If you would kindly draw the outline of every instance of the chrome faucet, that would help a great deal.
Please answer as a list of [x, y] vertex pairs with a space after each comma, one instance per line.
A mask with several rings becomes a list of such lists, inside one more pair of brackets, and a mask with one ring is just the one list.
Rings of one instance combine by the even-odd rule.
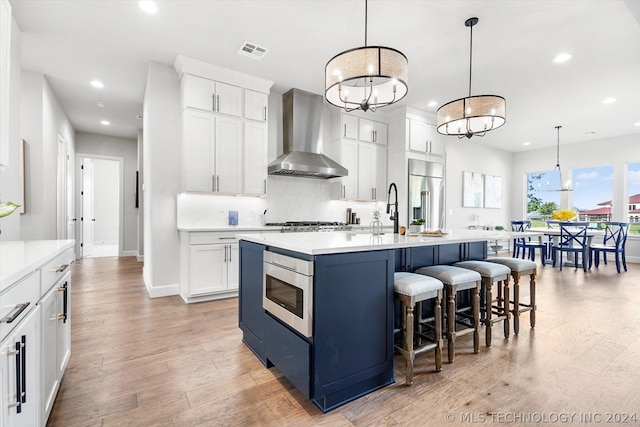
[[389, 218], [394, 221], [394, 234], [399, 234], [399, 224], [398, 201], [398, 197], [397, 188], [395, 183], [391, 183], [389, 187], [388, 193], [386, 213], [389, 214], [391, 213], [391, 209], [390, 196], [392, 188], [394, 189], [395, 197], [394, 207], [394, 211]]

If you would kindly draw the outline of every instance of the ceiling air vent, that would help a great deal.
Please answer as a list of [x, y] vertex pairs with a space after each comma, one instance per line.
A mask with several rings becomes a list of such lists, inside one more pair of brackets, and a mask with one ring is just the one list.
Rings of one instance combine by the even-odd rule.
[[256, 60], [262, 60], [265, 55], [267, 54], [269, 50], [263, 47], [259, 46], [254, 43], [244, 42], [240, 48], [237, 53], [244, 56], [249, 57]]

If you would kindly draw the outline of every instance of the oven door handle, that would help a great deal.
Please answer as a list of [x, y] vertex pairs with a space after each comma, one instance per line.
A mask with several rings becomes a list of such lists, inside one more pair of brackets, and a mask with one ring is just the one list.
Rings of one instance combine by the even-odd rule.
[[296, 272], [298, 271], [294, 268], [281, 264], [280, 264], [276, 262], [272, 262], [270, 263], [274, 266], [288, 270], [289, 271]]

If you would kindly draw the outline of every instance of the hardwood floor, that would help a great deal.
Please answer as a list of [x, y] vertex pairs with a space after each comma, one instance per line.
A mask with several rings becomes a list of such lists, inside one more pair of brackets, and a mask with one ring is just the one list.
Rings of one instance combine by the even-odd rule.
[[499, 424], [529, 425], [547, 423], [575, 425], [605, 424], [630, 414], [627, 424], [640, 424], [640, 264], [629, 264], [629, 271], [618, 275], [613, 264], [585, 273], [581, 270], [539, 267], [537, 282], [537, 328], [529, 329], [528, 313], [523, 315], [520, 334], [503, 340], [501, 323], [494, 326], [492, 347], [484, 347], [484, 331], [479, 354], [473, 355], [471, 334], [457, 340], [455, 363], [444, 363], [441, 373], [434, 373], [434, 359], [430, 351], [416, 358], [413, 387], [404, 386], [404, 362], [396, 355], [396, 383], [324, 415], [306, 399], [274, 368], [266, 369], [241, 342], [236, 298], [188, 305], [177, 296], [150, 300], [142, 282], [142, 265], [132, 257], [83, 259], [74, 264], [72, 290], [72, 356], [47, 426], [54, 427], [117, 426], [320, 425], [338, 426]]

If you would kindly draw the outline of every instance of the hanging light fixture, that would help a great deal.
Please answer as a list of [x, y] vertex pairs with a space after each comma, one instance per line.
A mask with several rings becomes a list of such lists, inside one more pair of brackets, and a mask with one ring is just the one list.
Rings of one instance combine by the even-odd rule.
[[[559, 178], [560, 186], [558, 189], [549, 189], [546, 191], [562, 191], [560, 192], [568, 191], [572, 191], [571, 186], [571, 181], [564, 182], [562, 176], [559, 160], [559, 133], [562, 126], [559, 125], [555, 127], [557, 131], [557, 137], [556, 164], [553, 170], [553, 172], [558, 174]], [[549, 185], [549, 183], [546, 184]]]
[[401, 100], [408, 93], [408, 62], [406, 57], [402, 52], [388, 47], [376, 46], [367, 46], [367, 0], [365, 0], [365, 31], [364, 46], [345, 51], [333, 57], [327, 64], [325, 68], [325, 96], [328, 102], [348, 112], [353, 110], [374, 111], [378, 108], [390, 105]]
[[465, 20], [465, 26], [470, 28], [469, 88], [469, 96], [449, 102], [440, 107], [437, 112], [437, 130], [440, 134], [449, 135], [456, 135], [460, 138], [466, 137], [470, 138], [475, 135], [483, 137], [489, 131], [501, 127], [506, 122], [506, 102], [503, 97], [495, 95], [481, 95], [471, 96], [472, 54], [473, 28], [479, 21], [476, 16]]

